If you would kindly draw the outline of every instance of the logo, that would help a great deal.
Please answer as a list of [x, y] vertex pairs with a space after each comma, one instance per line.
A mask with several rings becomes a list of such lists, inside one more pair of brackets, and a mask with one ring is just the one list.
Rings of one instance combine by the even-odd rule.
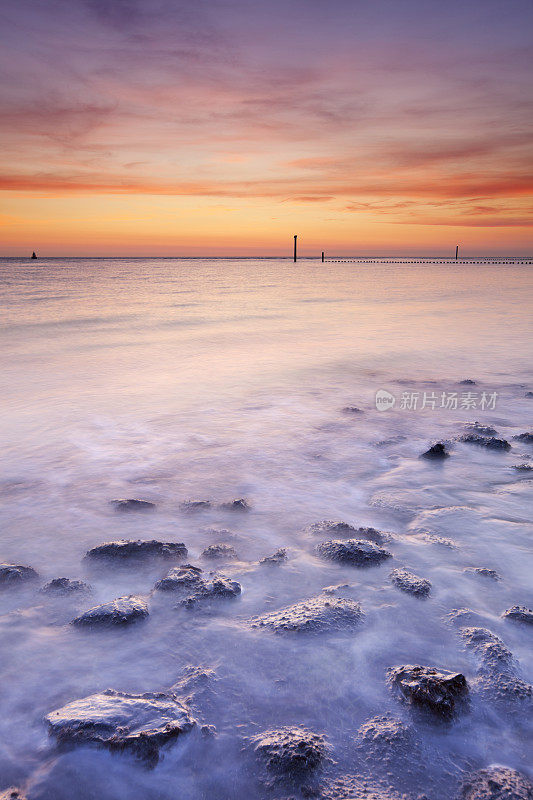
[[380, 389], [376, 392], [375, 399], [375, 403], [377, 411], [385, 411], [390, 409], [394, 407], [396, 400], [395, 396], [386, 390]]

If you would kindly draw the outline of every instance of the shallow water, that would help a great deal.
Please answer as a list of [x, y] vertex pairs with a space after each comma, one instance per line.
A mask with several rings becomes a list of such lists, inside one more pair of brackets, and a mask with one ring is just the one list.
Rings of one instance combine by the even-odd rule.
[[[328, 736], [334, 760], [322, 776], [323, 784], [345, 774], [366, 774], [353, 742], [359, 725], [385, 710], [414, 725], [428, 747], [421, 775], [374, 771], [370, 777], [414, 797], [424, 792], [430, 800], [453, 796], [463, 771], [498, 763], [528, 772], [530, 723], [525, 709], [500, 707], [473, 689], [469, 710], [447, 726], [417, 718], [386, 686], [386, 668], [403, 663], [420, 663], [462, 671], [473, 686], [479, 662], [446, 618], [451, 609], [467, 607], [514, 652], [522, 679], [532, 681], [531, 627], [499, 618], [512, 604], [531, 606], [531, 479], [512, 465], [533, 461], [533, 448], [511, 437], [531, 428], [531, 296], [531, 266], [525, 264], [329, 263], [278, 260], [68, 259], [1, 259], [3, 410], [0, 495], [2, 509], [0, 560], [33, 566], [41, 575], [36, 584], [2, 590], [0, 689], [0, 788], [24, 785], [30, 800], [211, 798], [215, 800], [287, 797], [286, 787], [264, 787], [261, 766], [244, 747], [245, 738], [271, 726], [301, 724]], [[60, 753], [48, 735], [43, 716], [70, 701], [107, 688], [141, 693], [174, 685], [187, 665], [211, 666], [217, 675], [212, 689], [194, 708], [198, 717], [218, 730], [214, 739], [194, 734], [163, 750], [159, 765], [149, 770], [131, 756], [83, 747]], [[205, 611], [175, 610], [175, 598], [152, 597], [148, 621], [119, 631], [77, 630], [67, 623], [87, 607], [130, 593], [148, 594], [169, 564], [116, 569], [89, 566], [82, 559], [88, 548], [118, 537], [185, 541], [191, 562], [208, 566], [199, 556], [207, 545], [221, 540], [234, 545], [240, 559], [221, 565], [220, 571], [242, 583], [242, 596]], [[248, 626], [251, 617], [315, 595], [325, 586], [350, 583], [339, 595], [359, 600], [366, 614], [361, 628], [329, 634], [280, 636]], [[303, 528], [325, 518], [392, 531], [392, 559], [368, 570], [319, 561], [313, 552], [317, 541]], [[514, 445], [509, 452], [491, 452], [452, 440], [474, 419], [493, 426]], [[394, 566], [405, 566], [433, 583], [427, 601], [400, 592], [387, 578]], [[62, 575], [90, 582], [93, 596], [50, 599], [38, 591], [43, 582]], [[154, 514], [116, 514], [107, 502], [116, 497], [138, 497], [158, 503]], [[417, 458], [437, 438], [450, 441], [451, 457], [440, 465]], [[212, 499], [215, 508], [193, 516], [178, 508], [185, 499]], [[245, 496], [253, 509], [243, 514], [217, 510], [216, 503]], [[286, 546], [289, 560], [281, 567], [258, 567], [258, 559]], [[393, 410], [377, 411], [373, 396], [381, 388], [397, 397]], [[471, 566], [495, 568], [503, 579], [498, 582], [462, 571]], [[418, 394], [416, 409], [402, 408], [402, 394]], [[455, 391], [459, 408], [440, 407]], [[348, 404], [362, 408], [363, 414], [342, 413]]]

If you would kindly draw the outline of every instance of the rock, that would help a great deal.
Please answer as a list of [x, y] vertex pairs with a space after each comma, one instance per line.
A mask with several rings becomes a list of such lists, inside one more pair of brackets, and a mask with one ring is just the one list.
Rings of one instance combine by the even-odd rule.
[[207, 510], [211, 508], [211, 500], [188, 500], [190, 501], [185, 501], [180, 504], [180, 509], [185, 512], [192, 513]]
[[476, 385], [476, 381], [471, 379], [464, 379], [460, 381], [459, 380], [459, 385]]
[[468, 646], [472, 648], [477, 654], [485, 667], [492, 669], [499, 668], [507, 668], [512, 666], [513, 658], [512, 653], [498, 636], [486, 628], [469, 626], [461, 628], [460, 631]]
[[107, 603], [93, 607], [76, 618], [71, 623], [78, 626], [103, 626], [126, 625], [138, 621], [147, 617], [149, 613], [146, 601], [142, 597], [131, 595], [119, 598]]
[[529, 444], [533, 444], [533, 433], [531, 432], [525, 432], [520, 434], [513, 436], [513, 439], [519, 441], [524, 442]]
[[366, 566], [376, 564], [392, 556], [389, 552], [373, 543], [368, 541], [353, 539], [349, 539], [344, 541], [331, 539], [323, 542], [316, 547], [317, 552], [322, 558], [344, 564], [349, 564], [355, 566]]
[[148, 501], [130, 498], [131, 499], [119, 499], [110, 501], [115, 508], [116, 511], [124, 512], [139, 511], [147, 511], [154, 510], [156, 506], [154, 503]]
[[437, 442], [431, 446], [428, 450], [422, 453], [420, 457], [432, 460], [442, 460], [448, 458], [449, 454], [446, 450], [444, 442]]
[[487, 449], [496, 450], [502, 450], [506, 451], [512, 448], [511, 447], [510, 443], [506, 440], [493, 437], [483, 436], [476, 434], [466, 434], [458, 437], [458, 441], [465, 443], [469, 443], [484, 447]]
[[411, 728], [400, 720], [387, 713], [383, 715], [376, 716], [368, 720], [359, 727], [355, 740], [356, 746], [362, 751], [365, 756], [380, 761], [387, 761], [400, 757], [404, 758], [412, 750], [415, 743], [415, 739]]
[[462, 627], [460, 632], [468, 647], [474, 650], [480, 661], [476, 686], [482, 693], [487, 695], [491, 702], [496, 702], [508, 707], [510, 703], [529, 701], [533, 695], [533, 687], [516, 676], [514, 656], [500, 638], [486, 628], [476, 627]]
[[195, 606], [200, 602], [204, 602], [212, 600], [234, 598], [241, 594], [242, 588], [240, 584], [222, 575], [214, 575], [210, 580], [203, 580], [193, 587], [194, 591], [185, 598], [180, 601], [179, 605], [191, 608]]
[[161, 591], [170, 591], [185, 590], [189, 591], [198, 587], [203, 584], [202, 569], [191, 564], [185, 564], [178, 567], [172, 568], [167, 575], [155, 584], [155, 589]]
[[403, 665], [388, 670], [389, 683], [400, 691], [401, 695], [410, 703], [427, 709], [435, 714], [444, 718], [450, 718], [456, 710], [456, 704], [465, 699], [468, 693], [468, 686], [464, 675], [430, 667], [417, 665]]
[[504, 618], [526, 623], [533, 624], [533, 610], [523, 606], [513, 606], [505, 611], [502, 616]]
[[105, 543], [104, 543], [88, 551], [85, 558], [103, 559], [116, 558], [122, 559], [139, 558], [156, 558], [175, 559], [186, 558], [188, 554], [187, 548], [184, 543], [168, 542], [164, 542], [156, 540], [119, 540]]
[[0, 791], [0, 800], [27, 800], [25, 795], [23, 791], [15, 787], [11, 787], [3, 791]]
[[41, 592], [48, 594], [65, 595], [73, 593], [84, 592], [90, 591], [91, 587], [87, 584], [78, 580], [73, 580], [65, 577], [61, 577], [50, 581], [42, 587]]
[[354, 406], [347, 406], [342, 409], [342, 413], [349, 414], [360, 414], [364, 413], [363, 410], [358, 407]]
[[463, 570], [466, 573], [470, 574], [474, 574], [490, 578], [496, 581], [502, 580], [499, 575], [495, 570], [489, 568], [477, 567], [470, 567]]
[[473, 423], [467, 423], [463, 426], [466, 430], [472, 433], [489, 436], [493, 436], [497, 434], [496, 429], [491, 426], [483, 425], [477, 421]]
[[285, 548], [280, 548], [271, 555], [263, 558], [259, 562], [260, 565], [275, 566], [283, 564], [287, 561], [287, 552]]
[[375, 542], [379, 544], [391, 538], [381, 531], [371, 527], [356, 527], [342, 521], [323, 520], [312, 524], [306, 528], [306, 532], [313, 535], [356, 538], [361, 537]]
[[512, 467], [516, 470], [521, 471], [529, 471], [533, 470], [533, 466], [531, 464], [523, 463], [521, 464], [515, 465]]
[[227, 502], [221, 504], [221, 509], [229, 511], [247, 511], [251, 509], [246, 499], [240, 498], [242, 499], [237, 499]]
[[416, 596], [423, 597], [428, 595], [431, 589], [431, 584], [429, 580], [420, 577], [402, 568], [398, 568], [393, 570], [390, 574], [390, 578], [393, 584], [403, 591], [412, 594]]
[[216, 543], [208, 546], [202, 553], [202, 557], [209, 559], [237, 559], [237, 554], [234, 548], [230, 545], [222, 543]]
[[523, 395], [527, 398], [533, 398], [533, 391], [526, 391], [525, 395]]
[[34, 569], [28, 566], [5, 563], [0, 563], [0, 586], [12, 585], [22, 583], [37, 578], [38, 574]]
[[364, 615], [359, 603], [350, 599], [332, 597], [331, 595], [320, 594], [314, 597], [270, 613], [256, 617], [251, 620], [252, 627], [267, 627], [276, 633], [297, 632], [305, 632], [320, 633], [341, 630], [358, 625], [361, 621]]
[[533, 800], [533, 785], [527, 777], [513, 769], [499, 766], [495, 766], [477, 772], [467, 778], [462, 787], [462, 800]]
[[166, 743], [191, 730], [197, 724], [185, 704], [172, 693], [131, 694], [108, 690], [70, 703], [46, 716], [50, 734], [55, 736], [60, 743], [92, 744], [114, 750], [131, 749], [137, 756], [157, 763], [160, 748]]
[[297, 778], [304, 777], [318, 768], [325, 760], [328, 750], [328, 746], [324, 737], [302, 727], [283, 727], [278, 729], [267, 730], [250, 739], [256, 754], [261, 757], [269, 771], [283, 777]]

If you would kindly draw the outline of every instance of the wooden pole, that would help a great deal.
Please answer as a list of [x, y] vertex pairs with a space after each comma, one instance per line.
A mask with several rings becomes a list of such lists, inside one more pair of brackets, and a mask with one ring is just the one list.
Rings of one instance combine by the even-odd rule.
[[321, 256], [322, 263], [323, 261], [324, 263], [325, 258], [325, 254], [323, 250]]
[[458, 260], [458, 253], [459, 245], [457, 245], [456, 248], [455, 260]]
[[297, 235], [294, 235], [294, 262], [298, 261], [297, 260]]

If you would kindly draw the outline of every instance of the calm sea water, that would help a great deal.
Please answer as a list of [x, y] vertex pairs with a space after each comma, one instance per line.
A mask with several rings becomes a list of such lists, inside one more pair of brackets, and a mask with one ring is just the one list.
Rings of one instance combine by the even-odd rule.
[[[386, 688], [385, 669], [400, 663], [420, 663], [463, 671], [474, 688], [479, 662], [446, 618], [452, 609], [469, 607], [478, 623], [498, 634], [515, 654], [521, 678], [532, 681], [531, 630], [499, 618], [509, 605], [531, 605], [531, 480], [512, 466], [533, 461], [533, 448], [511, 437], [531, 428], [533, 378], [531, 374], [531, 265], [506, 263], [320, 263], [315, 261], [191, 259], [0, 259], [2, 414], [0, 560], [33, 566], [41, 576], [36, 585], [2, 591], [0, 686], [0, 790], [13, 784], [25, 787], [30, 800], [88, 800], [255, 799], [287, 795], [260, 784], [260, 768], [243, 748], [243, 739], [268, 727], [301, 724], [327, 735], [335, 756], [323, 779], [366, 773], [353, 742], [359, 725], [386, 711], [412, 724], [412, 714]], [[42, 720], [45, 714], [67, 702], [107, 688], [143, 692], [173, 685], [188, 664], [212, 667], [218, 675], [209, 700], [198, 713], [218, 730], [216, 738], [179, 740], [151, 771], [131, 757], [85, 748], [57, 752]], [[81, 558], [90, 547], [116, 538], [158, 538], [185, 542], [195, 564], [206, 545], [222, 540], [235, 546], [239, 559], [220, 568], [243, 585], [242, 597], [209, 613], [187, 613], [155, 605], [147, 623], [116, 632], [77, 631], [67, 622], [89, 606], [129, 593], [147, 594], [166, 570], [162, 565], [116, 572], [89, 570]], [[430, 800], [452, 796], [464, 771], [497, 763], [528, 771], [527, 711], [499, 706], [473, 688], [470, 710], [448, 726], [415, 723], [428, 749], [423, 774], [371, 774], [412, 798], [424, 792]], [[248, 618], [312, 596], [328, 585], [350, 583], [346, 596], [360, 600], [366, 615], [361, 630], [311, 637], [277, 636], [249, 628]], [[305, 526], [326, 518], [393, 531], [392, 561], [365, 571], [320, 562]], [[506, 454], [452, 443], [452, 457], [441, 467], [417, 458], [432, 441], [453, 439], [475, 420], [492, 425], [514, 445]], [[405, 566], [432, 581], [432, 594], [425, 602], [399, 592], [387, 578], [392, 566]], [[84, 579], [93, 585], [92, 599], [72, 596], [53, 602], [38, 592], [42, 582], [60, 576]], [[215, 509], [193, 517], [179, 510], [184, 499], [210, 499], [216, 503], [246, 496], [253, 510], [240, 516]], [[116, 497], [137, 497], [158, 503], [152, 515], [116, 515], [108, 503]], [[265, 570], [256, 561], [284, 546], [290, 558], [284, 567]], [[497, 569], [503, 580], [496, 582], [463, 572], [472, 565]], [[381, 388], [396, 397], [394, 408], [378, 412], [373, 397]], [[342, 413], [345, 406], [361, 407], [362, 414]]]

